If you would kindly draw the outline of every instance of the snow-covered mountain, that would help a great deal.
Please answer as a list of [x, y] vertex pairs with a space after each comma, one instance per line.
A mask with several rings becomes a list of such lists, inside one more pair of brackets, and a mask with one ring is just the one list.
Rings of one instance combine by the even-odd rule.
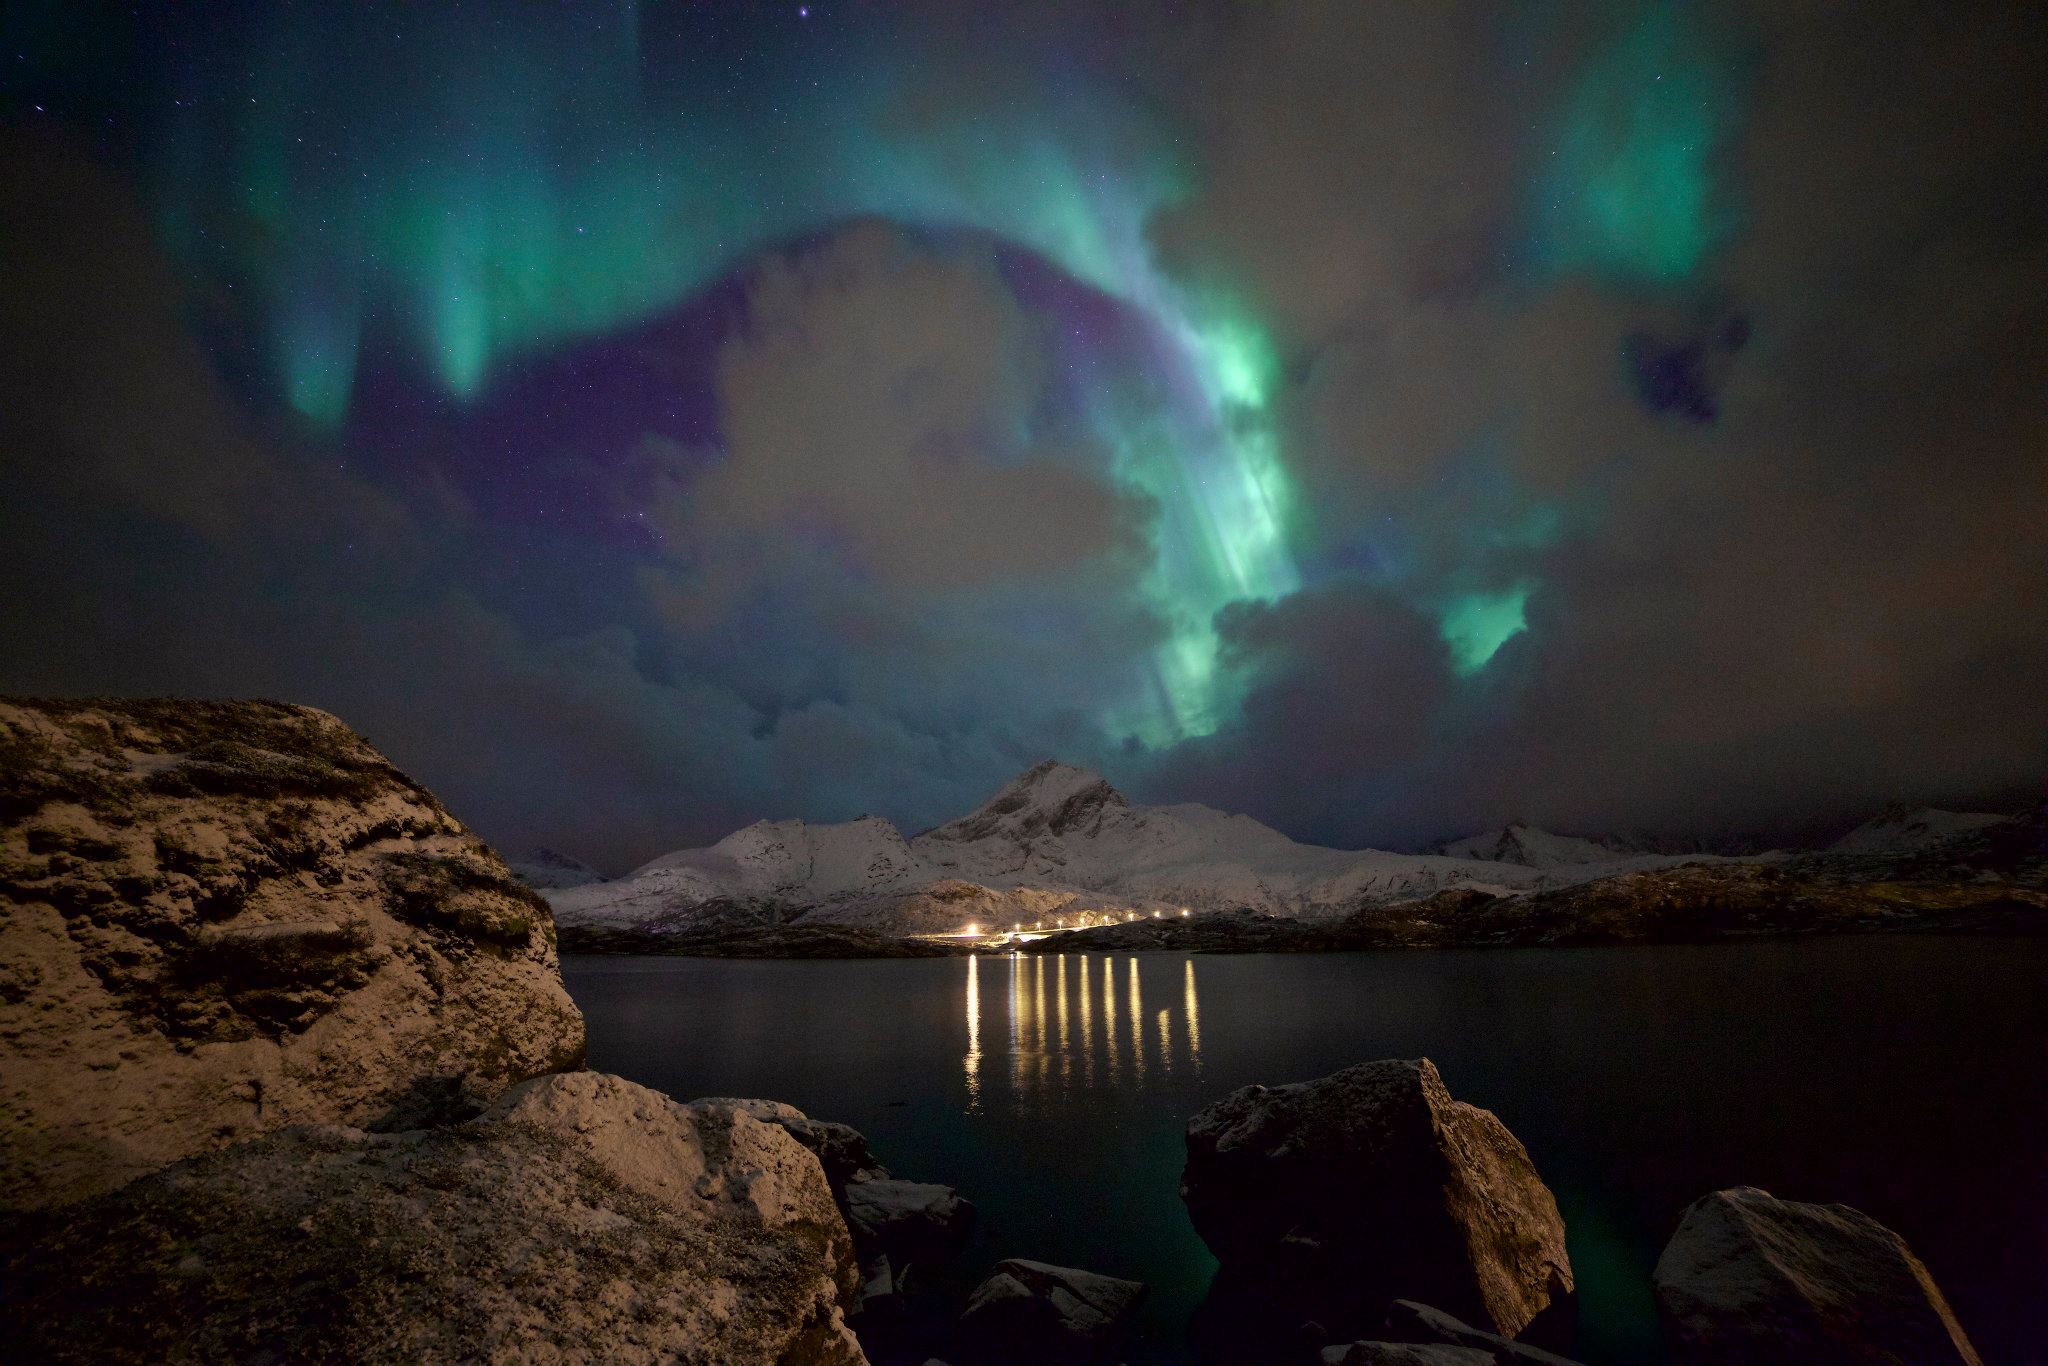
[[1890, 807], [1829, 846], [1827, 853], [1858, 856], [1902, 855], [1922, 852], [2011, 819], [2001, 814], [1954, 812], [1925, 807], [1915, 808]]
[[522, 859], [507, 861], [509, 869], [524, 885], [537, 890], [559, 889], [580, 886], [603, 881], [602, 875], [589, 865], [543, 846]]
[[1050, 761], [1026, 771], [972, 813], [907, 841], [889, 821], [869, 816], [844, 824], [811, 825], [795, 820], [756, 823], [709, 847], [670, 853], [615, 881], [547, 892], [562, 924], [687, 929], [699, 924], [796, 920], [856, 924], [895, 933], [947, 933], [979, 925], [1057, 920], [1082, 914], [1242, 910], [1297, 917], [1341, 914], [1365, 904], [1411, 899], [1458, 886], [1509, 894], [1683, 860], [1623, 853], [1522, 828], [1512, 848], [1462, 840], [1456, 856], [1343, 850], [1300, 844], [1250, 818], [1199, 805], [1138, 806], [1093, 772]]
[[1596, 840], [1555, 834], [1520, 822], [1512, 822], [1499, 829], [1446, 842], [1440, 852], [1451, 857], [1512, 863], [1538, 869], [1557, 869], [1583, 865], [1608, 864], [1634, 856], [1632, 851], [1622, 850]]

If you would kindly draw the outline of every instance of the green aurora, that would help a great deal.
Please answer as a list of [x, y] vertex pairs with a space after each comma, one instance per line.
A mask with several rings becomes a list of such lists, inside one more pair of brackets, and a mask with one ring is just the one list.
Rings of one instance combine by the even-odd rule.
[[[1307, 548], [1330, 535], [1301, 504], [1272, 413], [1282, 368], [1277, 342], [1252, 308], [1189, 288], [1162, 268], [1146, 232], [1155, 216], [1193, 191], [1201, 174], [1156, 112], [1073, 79], [1064, 97], [935, 118], [912, 102], [915, 45], [866, 46], [855, 61], [806, 61], [797, 35], [740, 79], [650, 84], [634, 5], [608, 23], [522, 10], [505, 42], [475, 44], [451, 10], [284, 10], [266, 17], [246, 53], [193, 75], [148, 148], [159, 231], [178, 257], [253, 301], [276, 393], [315, 430], [344, 429], [365, 337], [391, 334], [455, 401], [482, 395], [507, 362], [629, 326], [680, 304], [765, 251], [861, 215], [975, 231], [1026, 248], [1147, 317], [1163, 339], [1164, 385], [1105, 375], [1089, 389], [1088, 412], [1113, 477], [1157, 506], [1152, 562], [1140, 590], [1164, 628], [1149, 685], [1102, 721], [1154, 748], [1213, 731], [1228, 719], [1238, 691], [1219, 659], [1215, 615], [1233, 603], [1278, 601], [1309, 581]], [[1533, 177], [1530, 240], [1542, 269], [1624, 283], [1678, 286], [1700, 274], [1732, 227], [1714, 164], [1736, 121], [1738, 85], [1676, 6], [1655, 3], [1585, 66]], [[1387, 586], [1435, 614], [1459, 673], [1476, 673], [1526, 624], [1525, 605], [1541, 586], [1523, 577], [1471, 588], [1457, 593], [1398, 579]]]

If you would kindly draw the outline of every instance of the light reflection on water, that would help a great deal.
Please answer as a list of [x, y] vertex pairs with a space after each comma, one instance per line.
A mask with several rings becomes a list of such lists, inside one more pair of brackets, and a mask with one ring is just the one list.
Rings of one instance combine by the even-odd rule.
[[[980, 1109], [980, 1088], [979, 1071], [981, 1062], [978, 957], [970, 956], [967, 961], [966, 1004], [966, 1019], [968, 1034], [968, 1046], [964, 1061], [968, 1112], [973, 1113]], [[1192, 1001], [1192, 979], [1190, 978], [1190, 1001]]]
[[[679, 1096], [764, 1095], [857, 1127], [894, 1171], [959, 1187], [981, 1210], [958, 1274], [971, 1285], [1002, 1257], [1023, 1256], [1147, 1282], [1137, 1330], [1118, 1358], [1138, 1366], [1188, 1366], [1188, 1326], [1215, 1267], [1177, 1195], [1188, 1116], [1241, 1086], [1313, 1078], [1366, 1059], [1434, 1057], [1454, 1095], [1498, 1113], [1559, 1198], [1578, 1282], [1582, 1337], [1567, 1355], [1595, 1366], [1635, 1366], [1660, 1359], [1651, 1272], [1680, 1212], [1703, 1192], [1741, 1180], [1793, 1198], [1846, 1203], [1897, 1229], [1935, 1276], [1987, 1363], [2037, 1361], [2048, 1327], [2038, 1268], [2048, 1264], [2048, 1193], [2037, 1135], [2047, 1129], [2048, 940], [1868, 936], [1719, 945], [1350, 955], [1138, 955], [1149, 1066], [1141, 1083], [1124, 1067], [1128, 1012], [1116, 999], [1130, 964], [1081, 953], [1047, 967], [1047, 1049], [1061, 1064], [1039, 1070], [1034, 987], [1021, 960], [783, 961], [564, 957], [564, 976], [589, 1025], [590, 1065]], [[1057, 1030], [1059, 1003], [1067, 992], [1068, 1033]]]
[[[1127, 1047], [1134, 1085], [1146, 1082], [1149, 1055], [1165, 1079], [1180, 1061], [1200, 1075], [1202, 1060], [1196, 968], [1192, 958], [1184, 963], [1181, 1002], [1156, 1009], [1149, 1039], [1138, 957], [1122, 955], [1128, 1016], [1117, 1010], [1118, 955], [1103, 958], [1100, 1011], [1096, 1007], [1094, 977], [1086, 955], [1010, 955], [1008, 1005], [1010, 1098], [1020, 1105], [1097, 1087], [1097, 1055], [1103, 1060], [1102, 1083], [1112, 1089], [1122, 1085], [1122, 1060]], [[962, 1061], [970, 1113], [980, 1111], [983, 1105], [979, 954], [964, 959], [967, 1049]]]
[[1140, 982], [1137, 957], [1133, 954], [1129, 959], [1130, 1035], [1134, 1076], [1137, 1081], [1142, 1082], [1145, 1075], [1145, 1042], [1142, 1036], [1142, 1014]]

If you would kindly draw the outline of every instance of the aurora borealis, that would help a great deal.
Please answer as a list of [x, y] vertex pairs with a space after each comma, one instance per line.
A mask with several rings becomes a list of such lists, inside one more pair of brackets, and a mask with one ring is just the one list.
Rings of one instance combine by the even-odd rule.
[[[107, 516], [95, 593], [149, 606], [106, 625], [137, 673], [103, 686], [285, 693], [345, 709], [514, 839], [541, 838], [616, 862], [763, 814], [836, 818], [880, 804], [912, 827], [1047, 753], [1102, 766], [1134, 787], [1249, 810], [1307, 838], [1412, 841], [1521, 812], [1573, 826], [1821, 823], [1915, 778], [1944, 791], [2011, 785], [1991, 739], [2011, 714], [1990, 703], [1926, 755], [1834, 765], [1809, 785], [1779, 781], [1788, 730], [1821, 752], [1950, 687], [1961, 660], [1901, 643], [1978, 610], [1908, 508], [1974, 515], [1970, 480], [1923, 488], [1921, 454], [1967, 437], [1989, 484], [2018, 488], [2040, 415], [2026, 332], [2040, 174], [2001, 103], [2040, 58], [2008, 6], [1857, 24], [1848, 12], [1641, 0], [1397, 11], [1334, 4], [600, 4], [142, 6], [131, 16], [54, 3], [9, 7], [5, 106], [16, 154], [115, 187], [60, 225], [18, 184], [12, 239], [44, 254], [24, 289], [69, 354], [117, 355], [124, 329], [97, 268], [146, 279], [164, 354], [220, 386], [147, 442], [150, 383], [92, 405], [20, 339], [17, 437], [88, 454], [33, 465], [21, 533]], [[2014, 583], [2022, 497], [1976, 539], [1987, 581]], [[102, 268], [65, 252], [81, 233], [131, 245]], [[190, 612], [204, 621], [173, 647], [138, 623]], [[78, 687], [60, 651], [18, 686]], [[1858, 504], [1843, 469], [1881, 472]], [[1894, 289], [1887, 267], [1947, 283]]]
[[[647, 322], [782, 246], [872, 216], [927, 234], [973, 233], [1108, 297], [1147, 335], [1113, 355], [1059, 318], [1046, 334], [1052, 361], [1077, 373], [1053, 422], [1081, 423], [1111, 477], [1157, 504], [1147, 598], [1165, 625], [1149, 688], [1114, 709], [1125, 728], [1153, 744], [1214, 730], [1218, 706], [1213, 613], [1234, 601], [1269, 601], [1300, 587], [1286, 523], [1290, 490], [1267, 410], [1274, 358], [1257, 319], [1167, 275], [1145, 235], [1147, 222], [1187, 190], [1172, 134], [1100, 74], [1058, 52], [1045, 54], [1058, 78], [1010, 103], [922, 120], [906, 107], [904, 70], [935, 60], [910, 32], [859, 24], [856, 10], [764, 10], [737, 38], [715, 14], [626, 5], [496, 13], [486, 42], [453, 10], [280, 9], [191, 54], [168, 78], [173, 108], [147, 147], [159, 231], [175, 254], [255, 298], [263, 361], [256, 387], [325, 431], [348, 431], [363, 351], [383, 346], [458, 406], [480, 403], [507, 365]], [[310, 53], [351, 52], [346, 66], [323, 65]], [[664, 45], [649, 30], [656, 18], [676, 24]]]

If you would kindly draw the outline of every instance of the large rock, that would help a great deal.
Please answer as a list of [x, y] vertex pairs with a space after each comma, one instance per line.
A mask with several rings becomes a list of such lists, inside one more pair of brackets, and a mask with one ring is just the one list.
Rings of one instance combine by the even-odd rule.
[[956, 1356], [971, 1366], [1089, 1366], [1109, 1360], [1147, 1289], [1142, 1283], [1021, 1259], [1003, 1260], [973, 1293], [956, 1329]]
[[586, 1072], [547, 1077], [516, 1088], [480, 1118], [455, 1127], [380, 1135], [342, 1127], [298, 1127], [194, 1158], [78, 1206], [42, 1214], [0, 1279], [0, 1336], [20, 1344], [14, 1359], [109, 1366], [170, 1361], [432, 1366], [436, 1363], [683, 1363], [687, 1366], [853, 1366], [866, 1360], [840, 1315], [855, 1280], [852, 1247], [817, 1161], [780, 1127], [719, 1103], [682, 1104], [618, 1078]]
[[1521, 1145], [1493, 1113], [1451, 1099], [1431, 1061], [1364, 1063], [1319, 1080], [1277, 1087], [1250, 1086], [1205, 1109], [1189, 1122], [1182, 1192], [1191, 1220], [1221, 1264], [1218, 1291], [1231, 1301], [1227, 1317], [1257, 1311], [1284, 1328], [1311, 1319], [1337, 1337], [1367, 1335], [1393, 1299], [1411, 1298], [1446, 1307], [1458, 1317], [1508, 1336], [1520, 1335], [1538, 1315], [1567, 1304], [1573, 1284], [1558, 1207]]
[[282, 1126], [312, 1122], [391, 1127], [474, 1112], [513, 1083], [581, 1060], [583, 1021], [560, 983], [549, 909], [430, 795], [329, 714], [270, 702], [0, 701], [0, 1208], [60, 1202], [100, 1192], [174, 1160]]
[[1852, 1207], [1785, 1202], [1753, 1187], [1715, 1192], [1691, 1205], [1655, 1267], [1656, 1292], [1674, 1354], [1681, 1362], [1733, 1366], [1796, 1361], [1808, 1366], [1977, 1365], [1979, 1358], [1927, 1270], [1898, 1235]]

